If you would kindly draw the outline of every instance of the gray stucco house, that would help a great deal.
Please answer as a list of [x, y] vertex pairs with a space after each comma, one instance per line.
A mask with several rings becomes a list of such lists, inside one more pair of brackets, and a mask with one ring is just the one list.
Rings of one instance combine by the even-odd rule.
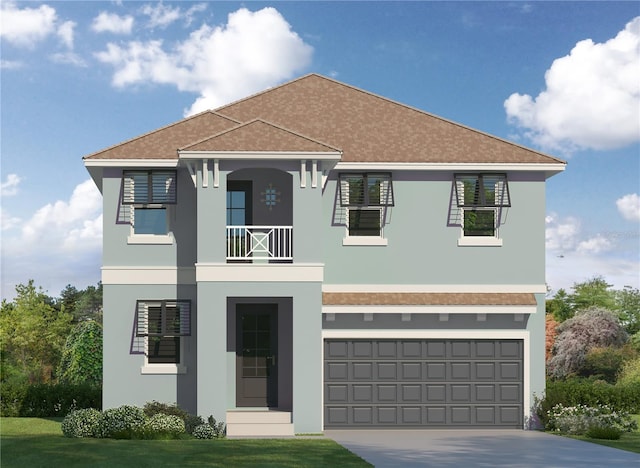
[[83, 161], [104, 198], [104, 237], [102, 279], [104, 286], [104, 408], [157, 400], [177, 403], [190, 412], [226, 421], [229, 435], [282, 435], [319, 432], [326, 428], [524, 427], [535, 395], [544, 391], [545, 179], [564, 170], [563, 161], [313, 73], [223, 107], [194, 116], [85, 157]]

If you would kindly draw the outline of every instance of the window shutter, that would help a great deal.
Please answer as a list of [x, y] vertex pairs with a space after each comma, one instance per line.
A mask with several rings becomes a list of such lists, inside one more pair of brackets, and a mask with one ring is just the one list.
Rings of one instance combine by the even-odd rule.
[[377, 200], [372, 199], [371, 192], [370, 193], [369, 206], [385, 206], [387, 207], [394, 206], [393, 187], [390, 174], [369, 174], [367, 176], [370, 185], [372, 180], [374, 184], [379, 185], [376, 189]]
[[504, 207], [511, 207], [508, 185], [506, 180], [506, 176], [503, 175], [497, 179], [494, 183], [495, 197], [495, 206]]
[[177, 193], [176, 188], [176, 171], [153, 171], [151, 174], [151, 203], [166, 204], [176, 204]]
[[460, 207], [464, 206], [464, 182], [461, 180], [456, 180], [454, 184], [455, 190], [455, 194], [457, 206]]
[[[191, 336], [191, 301], [187, 300], [178, 300], [176, 301], [166, 301], [166, 307], [167, 313], [165, 315], [165, 336]], [[167, 312], [171, 310], [171, 313]]]
[[340, 193], [340, 200], [341, 206], [362, 206], [364, 203], [364, 176], [361, 174], [342, 174], [339, 179], [340, 183], [339, 187]]
[[454, 185], [457, 207], [496, 207], [500, 206], [505, 207], [510, 206], [508, 185], [505, 174], [458, 174], [454, 176]]
[[148, 336], [149, 332], [148, 327], [148, 308], [147, 304], [143, 301], [137, 301], [136, 308], [136, 337], [141, 337]]

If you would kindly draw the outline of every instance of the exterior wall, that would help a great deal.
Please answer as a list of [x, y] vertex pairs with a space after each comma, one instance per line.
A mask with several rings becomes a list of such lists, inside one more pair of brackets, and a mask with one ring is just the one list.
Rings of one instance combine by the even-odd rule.
[[384, 228], [384, 236], [388, 241], [388, 246], [343, 246], [342, 241], [345, 236], [345, 226], [338, 218], [340, 209], [336, 196], [337, 174], [331, 176], [325, 187], [323, 201], [324, 225], [323, 230], [325, 266], [325, 284], [424, 284], [428, 285], [521, 284], [545, 285], [544, 258], [544, 218], [545, 214], [544, 179], [542, 175], [512, 173], [508, 175], [512, 206], [505, 209], [502, 218], [504, 222], [499, 231], [504, 246], [496, 247], [457, 246], [462, 228], [451, 223], [452, 173], [395, 171], [392, 176], [395, 204], [387, 213], [387, 224]]
[[[195, 287], [178, 285], [119, 285], [110, 284], [104, 285], [103, 294], [104, 315], [103, 320], [104, 333], [103, 352], [103, 408], [107, 409], [125, 404], [141, 406], [150, 401], [173, 402], [190, 412], [196, 412], [196, 393], [197, 369], [196, 360], [197, 338], [195, 332], [197, 328], [197, 313]], [[183, 338], [183, 363], [186, 367], [186, 374], [142, 374], [141, 370], [145, 362], [143, 339], [135, 339], [136, 300], [165, 299], [178, 299], [188, 299], [192, 301], [192, 336]]]

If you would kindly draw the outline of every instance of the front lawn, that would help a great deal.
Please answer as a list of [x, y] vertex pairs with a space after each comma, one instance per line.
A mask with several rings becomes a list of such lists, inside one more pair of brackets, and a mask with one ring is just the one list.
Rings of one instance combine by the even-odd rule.
[[175, 440], [165, 441], [143, 440], [81, 439], [64, 438], [60, 428], [60, 419], [20, 418], [0, 418], [0, 439], [3, 468], [46, 466], [85, 467], [129, 467], [188, 466], [229, 467], [257, 466], [266, 467], [332, 466], [349, 467], [365, 467], [370, 465], [335, 442], [324, 438], [310, 439], [200, 440]]
[[[584, 436], [568, 436], [573, 438], [589, 442], [607, 446], [636, 453], [640, 453], [640, 429], [639, 429], [631, 433], [624, 433], [619, 440], [611, 440], [595, 439]], [[640, 415], [633, 415], [634, 418], [640, 427]]]

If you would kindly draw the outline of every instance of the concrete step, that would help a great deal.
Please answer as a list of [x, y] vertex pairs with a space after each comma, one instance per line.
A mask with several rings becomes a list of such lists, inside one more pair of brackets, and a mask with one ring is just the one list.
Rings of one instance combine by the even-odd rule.
[[226, 414], [226, 428], [228, 437], [290, 437], [295, 436], [290, 412], [269, 410], [259, 411], [244, 411], [228, 411]]

